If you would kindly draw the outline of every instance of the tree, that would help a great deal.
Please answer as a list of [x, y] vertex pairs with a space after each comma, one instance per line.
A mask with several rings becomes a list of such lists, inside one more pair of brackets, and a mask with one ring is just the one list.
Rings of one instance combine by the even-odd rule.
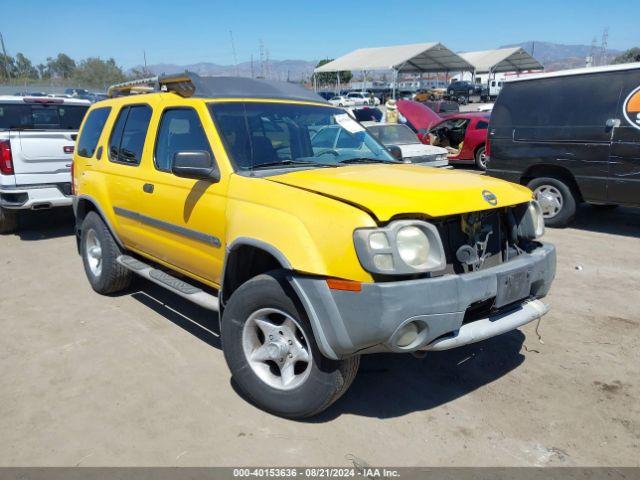
[[121, 68], [116, 63], [112, 57], [106, 61], [96, 57], [90, 57], [82, 60], [76, 69], [73, 78], [78, 84], [105, 88], [109, 85], [125, 81], [127, 79]]
[[70, 78], [73, 74], [76, 69], [76, 65], [75, 61], [65, 54], [60, 52], [55, 59], [51, 58], [52, 57], [47, 58], [47, 67], [49, 71], [50, 76], [59, 77], [66, 79]]
[[38, 79], [38, 70], [33, 66], [31, 61], [25, 56], [21, 53], [17, 53], [15, 60], [16, 67], [17, 77], [23, 79]]
[[5, 80], [11, 78], [17, 78], [17, 73], [14, 58], [9, 55], [0, 54], [0, 79]]
[[129, 77], [133, 80], [144, 78], [153, 77], [154, 75], [152, 71], [147, 68], [143, 66], [139, 66], [141, 67], [136, 67], [131, 69]]
[[636, 62], [640, 62], [640, 48], [636, 47], [631, 48], [615, 57], [612, 63], [615, 64], [619, 64]]
[[[320, 73], [316, 73], [316, 79], [319, 85], [324, 85], [333, 84], [337, 83], [337, 76], [336, 72], [322, 72]], [[352, 71], [340, 71], [339, 74], [341, 83], [349, 83], [352, 78]], [[315, 68], [317, 68], [330, 62], [334, 59], [325, 59], [320, 61], [319, 61]]]

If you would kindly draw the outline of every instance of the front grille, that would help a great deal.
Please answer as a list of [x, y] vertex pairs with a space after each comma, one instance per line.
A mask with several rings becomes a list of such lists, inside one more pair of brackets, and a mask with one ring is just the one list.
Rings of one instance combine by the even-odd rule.
[[[476, 250], [478, 257], [481, 253], [473, 239], [463, 229], [463, 215], [458, 215], [441, 221], [436, 224], [442, 240], [446, 257], [448, 273], [464, 273], [473, 269], [457, 260], [457, 251], [466, 244]], [[503, 251], [506, 246], [504, 215], [503, 210], [493, 210], [485, 212], [478, 212], [476, 218], [480, 223], [479, 230], [484, 227], [486, 232], [491, 230], [484, 253], [484, 261], [475, 269], [480, 270], [500, 264], [503, 259]], [[479, 235], [483, 240], [485, 235]]]

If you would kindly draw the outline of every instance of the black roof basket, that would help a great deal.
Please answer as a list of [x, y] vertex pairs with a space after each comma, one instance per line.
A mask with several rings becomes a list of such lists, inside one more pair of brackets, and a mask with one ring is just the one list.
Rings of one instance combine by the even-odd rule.
[[109, 87], [107, 94], [111, 97], [141, 93], [148, 93], [162, 91], [175, 93], [183, 97], [218, 98], [268, 98], [326, 103], [326, 101], [315, 92], [305, 88], [301, 85], [285, 82], [281, 82], [243, 77], [202, 77], [189, 71], [181, 74], [151, 77], [117, 84]]

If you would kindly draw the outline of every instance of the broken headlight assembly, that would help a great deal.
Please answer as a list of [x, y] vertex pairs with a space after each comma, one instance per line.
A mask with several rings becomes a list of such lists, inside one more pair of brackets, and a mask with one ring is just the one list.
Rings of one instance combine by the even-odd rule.
[[530, 240], [536, 240], [543, 236], [545, 231], [544, 219], [541, 208], [538, 202], [532, 199], [527, 206], [518, 224], [517, 230], [519, 238]]
[[371, 273], [391, 275], [404, 275], [444, 270], [446, 266], [446, 259], [444, 249], [437, 228], [433, 225], [424, 221], [401, 220], [390, 223], [387, 227], [358, 229], [354, 231], [354, 242], [357, 255], [363, 268]]

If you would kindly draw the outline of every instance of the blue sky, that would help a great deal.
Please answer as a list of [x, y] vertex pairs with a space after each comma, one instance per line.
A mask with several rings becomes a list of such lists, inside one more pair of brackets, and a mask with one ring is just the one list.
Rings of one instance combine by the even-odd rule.
[[178, 0], [171, 1], [117, 0], [94, 1], [90, 0], [1, 0], [2, 11], [11, 13], [0, 26], [9, 54], [24, 53], [37, 64], [62, 51], [77, 59], [93, 56], [112, 57], [125, 68], [141, 64], [146, 49], [148, 63], [188, 64], [202, 62], [233, 64], [229, 30], [233, 32], [239, 62], [258, 58], [260, 39], [264, 42], [272, 59], [314, 59], [338, 56], [360, 47], [439, 41], [456, 51], [487, 49], [528, 40], [539, 40], [571, 44], [590, 44], [593, 37], [600, 36], [604, 27], [609, 27], [609, 48], [623, 49], [640, 45], [640, 0], [526, 0], [478, 0], [402, 1], [396, 0], [342, 1], [238, 0], [234, 1]]

